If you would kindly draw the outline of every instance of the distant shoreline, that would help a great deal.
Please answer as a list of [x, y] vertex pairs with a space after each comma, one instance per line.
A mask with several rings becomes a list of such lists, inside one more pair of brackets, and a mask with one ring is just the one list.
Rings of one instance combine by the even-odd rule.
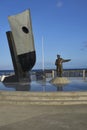
[[[64, 71], [69, 70], [87, 70], [87, 68], [66, 68], [68, 69], [65, 68], [63, 69]], [[14, 70], [10, 70], [9, 69], [5, 70], [0, 70], [0, 72], [14, 72]], [[43, 71], [43, 70], [41, 69], [33, 69], [30, 71], [37, 71], [35, 72], [39, 71]], [[48, 70], [48, 71], [55, 70], [55, 68], [51, 68], [53, 69], [45, 69], [44, 70], [45, 71]]]

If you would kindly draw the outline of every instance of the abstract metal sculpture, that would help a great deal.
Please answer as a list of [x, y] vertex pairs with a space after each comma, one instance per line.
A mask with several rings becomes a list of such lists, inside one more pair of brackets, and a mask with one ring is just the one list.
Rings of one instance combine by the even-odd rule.
[[36, 54], [34, 44], [34, 40], [33, 36], [32, 25], [30, 13], [30, 10], [27, 10], [23, 12], [13, 16], [9, 16], [8, 18], [10, 25], [12, 31], [10, 31], [6, 32], [9, 45], [10, 50], [13, 63], [15, 74], [12, 79], [12, 77], [8, 77], [8, 78], [4, 80], [7, 82], [11, 82], [13, 79], [13, 82], [21, 82], [26, 79], [27, 76], [29, 76], [28, 72], [32, 69], [36, 61]]

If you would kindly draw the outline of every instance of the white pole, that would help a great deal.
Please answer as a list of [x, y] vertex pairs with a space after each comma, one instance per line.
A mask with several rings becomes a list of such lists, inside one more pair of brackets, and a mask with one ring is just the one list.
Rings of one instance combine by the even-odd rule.
[[83, 78], [85, 81], [85, 70], [83, 70]]
[[44, 72], [44, 51], [43, 40], [43, 35], [42, 37], [42, 69]]
[[55, 74], [54, 75], [54, 70], [52, 70], [52, 78], [54, 78]]

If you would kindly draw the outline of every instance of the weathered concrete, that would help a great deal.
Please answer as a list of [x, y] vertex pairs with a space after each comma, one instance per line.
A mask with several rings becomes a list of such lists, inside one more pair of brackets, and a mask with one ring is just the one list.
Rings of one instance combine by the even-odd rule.
[[65, 85], [70, 83], [70, 80], [68, 78], [64, 77], [56, 77], [54, 78], [49, 82], [55, 85]]
[[7, 104], [7, 105], [9, 104], [14, 105], [12, 104], [21, 105], [31, 105], [29, 104], [36, 105], [66, 105], [81, 104], [87, 104], [87, 92], [21, 92], [23, 91], [17, 92], [19, 91], [11, 92], [7, 92], [1, 91], [0, 94], [0, 104]]
[[0, 105], [0, 130], [54, 130], [87, 130], [87, 105], [82, 105], [64, 106], [51, 106], [43, 105], [45, 106], [37, 105], [22, 106], [12, 105]]

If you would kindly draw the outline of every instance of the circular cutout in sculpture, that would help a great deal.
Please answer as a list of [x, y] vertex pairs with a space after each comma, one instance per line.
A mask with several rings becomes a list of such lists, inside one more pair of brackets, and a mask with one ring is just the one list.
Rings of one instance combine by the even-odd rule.
[[22, 29], [23, 32], [27, 34], [28, 32], [29, 34], [29, 31], [27, 27], [23, 26]]

